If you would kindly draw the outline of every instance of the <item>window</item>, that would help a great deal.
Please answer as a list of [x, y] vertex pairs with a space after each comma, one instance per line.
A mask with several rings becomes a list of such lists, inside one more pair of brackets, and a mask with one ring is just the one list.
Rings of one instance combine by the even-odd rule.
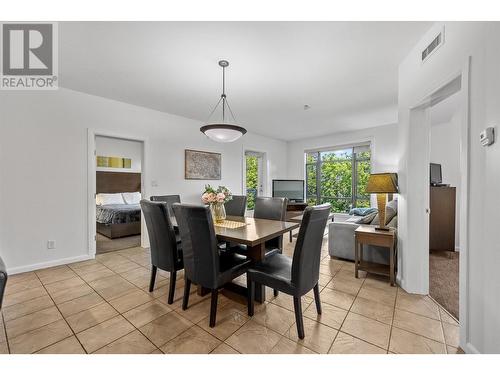
[[365, 190], [370, 172], [370, 159], [371, 155], [369, 145], [362, 146], [355, 146], [338, 149], [307, 152], [305, 156], [306, 160], [305, 164], [306, 174], [306, 196], [308, 204], [314, 204], [331, 203], [333, 212], [347, 212], [354, 207], [370, 207], [370, 197]]

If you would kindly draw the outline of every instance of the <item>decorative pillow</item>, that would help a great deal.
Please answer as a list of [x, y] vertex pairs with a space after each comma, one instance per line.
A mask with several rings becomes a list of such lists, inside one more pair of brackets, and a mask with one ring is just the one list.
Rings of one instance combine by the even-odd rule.
[[[389, 202], [388, 202], [386, 206], [386, 224], [390, 222], [397, 214], [397, 200], [393, 200]], [[373, 220], [371, 224], [374, 225], [379, 225], [380, 219], [378, 213], [375, 218]]]
[[379, 211], [375, 208], [352, 208], [349, 213], [350, 215], [361, 216], [365, 216], [374, 212], [375, 212]]
[[375, 211], [358, 219], [357, 223], [360, 224], [370, 224], [374, 218], [378, 215], [377, 211]]
[[139, 204], [141, 199], [141, 193], [139, 192], [135, 192], [131, 193], [122, 193], [123, 198], [126, 204], [130, 205], [131, 204]]
[[96, 204], [99, 205], [124, 204], [125, 204], [121, 193], [110, 194], [106, 193], [100, 193], [96, 195]]

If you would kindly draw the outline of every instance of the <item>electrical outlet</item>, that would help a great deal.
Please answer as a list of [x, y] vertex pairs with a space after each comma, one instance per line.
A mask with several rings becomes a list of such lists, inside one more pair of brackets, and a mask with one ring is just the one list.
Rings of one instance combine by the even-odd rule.
[[56, 241], [54, 240], [48, 240], [47, 243], [47, 249], [55, 249], [56, 247]]

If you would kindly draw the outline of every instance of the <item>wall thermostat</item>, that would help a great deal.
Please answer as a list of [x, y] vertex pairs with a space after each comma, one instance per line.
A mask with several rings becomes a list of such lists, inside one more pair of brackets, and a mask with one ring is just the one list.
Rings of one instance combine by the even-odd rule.
[[488, 127], [480, 133], [480, 137], [481, 145], [484, 146], [489, 146], [494, 143], [495, 139], [494, 138], [495, 136], [494, 127]]

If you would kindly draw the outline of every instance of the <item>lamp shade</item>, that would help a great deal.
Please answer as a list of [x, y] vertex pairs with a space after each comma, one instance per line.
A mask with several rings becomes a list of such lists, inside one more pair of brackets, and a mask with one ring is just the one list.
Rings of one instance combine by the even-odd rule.
[[371, 174], [368, 181], [365, 191], [368, 193], [398, 193], [397, 174], [395, 173], [377, 173], [375, 174]]

